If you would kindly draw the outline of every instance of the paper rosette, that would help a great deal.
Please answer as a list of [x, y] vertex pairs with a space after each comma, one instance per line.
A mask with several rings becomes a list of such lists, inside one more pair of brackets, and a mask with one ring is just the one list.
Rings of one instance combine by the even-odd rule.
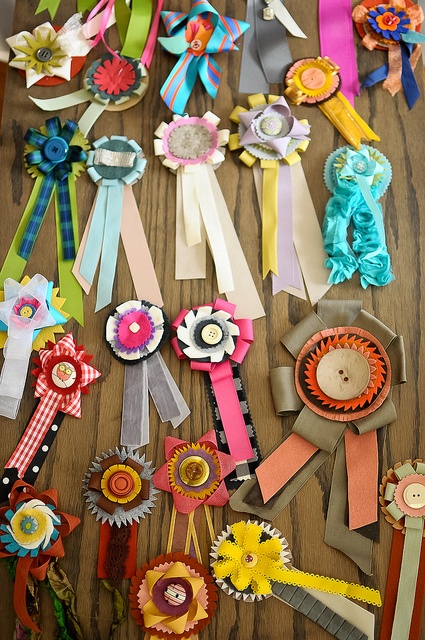
[[292, 556], [286, 540], [278, 530], [263, 522], [242, 521], [228, 526], [213, 544], [211, 552], [213, 574], [219, 587], [226, 593], [238, 600], [252, 602], [273, 596], [288, 604], [314, 621], [331, 634], [351, 640], [373, 640], [374, 616], [353, 603], [346, 601], [345, 597], [353, 598], [380, 606], [381, 601], [379, 592], [373, 589], [335, 579], [303, 572], [293, 568], [291, 564]]
[[135, 198], [131, 186], [141, 178], [145, 170], [146, 162], [142, 149], [135, 141], [123, 136], [104, 136], [93, 143], [94, 150], [89, 151], [87, 164], [90, 177], [98, 186], [98, 193], [91, 212], [73, 268], [73, 273], [87, 295], [91, 288], [99, 260], [100, 266], [95, 312], [111, 303], [118, 253], [119, 238], [121, 237], [135, 288], [139, 299], [147, 299], [160, 306], [163, 304], [162, 298]]
[[[331, 153], [325, 164], [324, 177], [326, 185], [333, 195], [327, 204], [323, 225], [324, 248], [330, 257], [324, 263], [331, 271], [328, 282], [336, 284], [350, 278], [358, 268], [360, 275], [360, 281], [363, 288], [367, 288], [371, 284], [377, 286], [386, 285], [394, 279], [391, 269], [391, 264], [386, 245], [382, 208], [377, 201], [385, 192], [390, 184], [392, 173], [391, 165], [383, 154], [370, 146], [362, 145], [358, 151], [348, 147], [342, 147]], [[351, 249], [347, 239], [347, 232], [351, 222], [353, 227], [353, 241]]]
[[380, 505], [385, 518], [394, 527], [382, 622], [380, 640], [398, 639], [403, 640], [419, 640], [421, 628], [421, 616], [425, 593], [425, 545], [424, 541], [425, 503], [425, 464], [421, 459], [398, 462], [385, 475], [380, 486]]
[[125, 364], [125, 376], [121, 430], [121, 445], [136, 447], [143, 446], [149, 443], [149, 393], [152, 398], [162, 422], [170, 421], [174, 428], [178, 427], [190, 413], [186, 403], [160, 353], [161, 349], [168, 337], [170, 326], [168, 318], [161, 308], [146, 301], [130, 300], [119, 305], [108, 318], [106, 325], [106, 339], [115, 357]]
[[[255, 171], [257, 194], [262, 214], [262, 242], [263, 278], [271, 271], [273, 275], [273, 295], [283, 290], [306, 299], [303, 279], [312, 304], [324, 295], [329, 288], [326, 271], [323, 265], [324, 254], [319, 225], [301, 164], [300, 154], [306, 150], [309, 144], [310, 126], [306, 120], [298, 121], [292, 114], [284, 97], [270, 96], [266, 99], [262, 93], [248, 97], [249, 110], [237, 105], [229, 118], [239, 126], [239, 133], [230, 135], [229, 146], [231, 150], [242, 149], [239, 159]], [[304, 233], [308, 226], [309, 234]]]
[[1, 371], [0, 382], [0, 415], [15, 419], [18, 412], [25, 384], [29, 360], [35, 342], [39, 348], [44, 346], [44, 337], [48, 340], [51, 335], [54, 341], [55, 332], [63, 333], [62, 325], [66, 322], [68, 314], [64, 315], [59, 311], [65, 300], [57, 297], [58, 289], [53, 292], [53, 283], [47, 281], [42, 275], [36, 274], [31, 280], [27, 277], [23, 279], [22, 284], [9, 278], [5, 280], [4, 286], [3, 299], [0, 303], [0, 331], [4, 328], [6, 333], [0, 334], [0, 345], [4, 350], [4, 363]]
[[[300, 412], [290, 434], [256, 470], [257, 481], [248, 481], [231, 497], [231, 505], [234, 510], [254, 513], [271, 521], [292, 499], [305, 483], [332, 453], [336, 452], [325, 534], [325, 543], [344, 552], [367, 574], [371, 573], [372, 540], [377, 538], [377, 507], [378, 459], [377, 430], [396, 419], [396, 409], [391, 398], [391, 387], [405, 381], [405, 365], [403, 339], [363, 309], [361, 301], [320, 301], [318, 308], [282, 337], [282, 342], [296, 360], [296, 367], [281, 367], [271, 370], [270, 377], [275, 408], [279, 415]], [[348, 523], [345, 517], [348, 504]]]
[[96, 121], [104, 110], [111, 110], [118, 111], [129, 108], [141, 100], [145, 93], [148, 85], [148, 77], [146, 69], [139, 60], [134, 60], [115, 53], [107, 53], [102, 55], [100, 59], [93, 62], [87, 72], [84, 81], [84, 88], [76, 92], [56, 98], [39, 100], [29, 96], [35, 104], [45, 111], [57, 111], [90, 101], [92, 103], [80, 119], [78, 125], [83, 134], [87, 135]]
[[291, 102], [297, 105], [304, 104], [308, 106], [317, 105], [345, 139], [358, 150], [362, 139], [369, 141], [379, 141], [380, 139], [359, 115], [345, 96], [339, 89], [340, 85], [339, 66], [326, 56], [314, 58], [303, 58], [294, 63], [286, 73], [285, 80], [287, 87], [284, 92]]
[[168, 553], [151, 560], [138, 570], [132, 579], [130, 589], [130, 612], [136, 623], [151, 637], [178, 640], [194, 637], [210, 622], [217, 605], [217, 589], [211, 576], [201, 563], [183, 553]]
[[224, 145], [228, 142], [229, 130], [218, 130], [220, 119], [211, 112], [206, 112], [202, 117], [174, 116], [171, 123], [162, 122], [154, 134], [159, 138], [154, 141], [155, 154], [161, 157], [163, 165], [177, 175], [176, 208], [176, 279], [206, 278], [206, 244], [209, 246], [215, 266], [219, 293], [225, 293], [229, 300], [237, 305], [240, 313], [253, 319], [264, 315], [264, 311], [217, 179], [214, 172], [224, 160]]
[[55, 563], [55, 559], [64, 556], [64, 549], [62, 541], [80, 522], [79, 518], [58, 510], [58, 492], [53, 488], [39, 494], [31, 485], [18, 480], [11, 489], [9, 496], [9, 505], [0, 508], [0, 558], [16, 558], [16, 574], [14, 588], [14, 606], [16, 614], [23, 625], [36, 632], [41, 632], [27, 610], [26, 597], [27, 581], [31, 576], [37, 580], [44, 580]]
[[17, 446], [6, 464], [0, 484], [0, 498], [9, 491], [13, 479], [20, 478], [34, 482], [53, 442], [64, 414], [81, 417], [81, 394], [88, 394], [88, 385], [92, 384], [102, 374], [89, 364], [92, 356], [87, 353], [83, 346], [77, 346], [71, 334], [68, 334], [54, 345], [50, 342], [48, 348], [39, 350], [39, 356], [35, 361], [37, 367], [33, 372], [36, 377], [34, 397], [41, 399]]
[[189, 13], [162, 10], [161, 14], [168, 37], [159, 37], [158, 40], [164, 49], [180, 57], [160, 90], [161, 96], [169, 108], [174, 112], [180, 114], [184, 113], [186, 104], [194, 86], [198, 75], [207, 92], [212, 98], [216, 97], [221, 77], [221, 69], [211, 54], [236, 50], [235, 40], [243, 34], [249, 27], [248, 23], [225, 16], [221, 16], [207, 0], [198, 0], [193, 3]]
[[79, 241], [77, 204], [75, 183], [77, 178], [85, 169], [86, 150], [90, 147], [75, 122], [67, 120], [63, 126], [57, 116], [46, 120], [46, 125], [38, 129], [30, 128], [25, 135], [25, 161], [28, 172], [35, 180], [34, 188], [25, 209], [0, 273], [0, 284], [8, 277], [19, 280], [22, 276], [30, 257], [44, 218], [52, 198], [55, 202], [55, 211], [59, 280], [61, 292], [66, 299], [65, 310], [82, 325], [83, 315], [81, 290], [71, 272]]
[[371, 73], [362, 83], [362, 87], [369, 87], [383, 80], [383, 87], [394, 96], [399, 90], [403, 88], [409, 109], [413, 107], [420, 94], [414, 74], [414, 70], [422, 50], [421, 43], [425, 41], [425, 36], [420, 33], [424, 17], [423, 8], [408, 0], [390, 0], [386, 3], [380, 3], [375, 0], [364, 0], [353, 9], [352, 17], [363, 44], [368, 50], [383, 49], [388, 51], [388, 62]]

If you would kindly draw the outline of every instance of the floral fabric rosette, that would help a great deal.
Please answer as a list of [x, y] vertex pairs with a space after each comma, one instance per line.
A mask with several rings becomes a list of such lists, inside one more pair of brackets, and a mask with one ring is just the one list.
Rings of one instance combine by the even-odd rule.
[[383, 80], [383, 88], [387, 89], [393, 96], [403, 88], [409, 109], [413, 107], [420, 94], [414, 74], [414, 70], [421, 53], [422, 47], [425, 38], [420, 32], [424, 16], [422, 7], [408, 0], [391, 0], [385, 3], [380, 3], [375, 0], [364, 0], [353, 9], [352, 17], [363, 44], [368, 50], [383, 49], [388, 51], [388, 63], [372, 72], [362, 83], [362, 87], [369, 87]]
[[[360, 274], [360, 282], [363, 288], [367, 288], [370, 284], [380, 287], [389, 283], [394, 279], [391, 268], [391, 263], [386, 244], [382, 207], [377, 201], [385, 192], [390, 184], [392, 173], [391, 165], [383, 154], [369, 146], [363, 145], [358, 151], [348, 147], [339, 148], [330, 155], [325, 164], [324, 177], [326, 185], [333, 195], [326, 205], [326, 211], [323, 223], [323, 235], [325, 251], [330, 255], [325, 264], [331, 271], [328, 282], [336, 284], [350, 278], [357, 269]], [[353, 230], [352, 249], [348, 242], [347, 233], [351, 223]]]
[[202, 117], [174, 116], [171, 123], [162, 122], [154, 134], [158, 137], [154, 142], [155, 154], [161, 157], [163, 165], [177, 175], [176, 208], [176, 279], [206, 278], [206, 244], [209, 246], [215, 266], [219, 293], [225, 293], [227, 298], [241, 309], [244, 316], [254, 319], [265, 314], [217, 179], [214, 172], [224, 160], [224, 145], [228, 142], [229, 130], [218, 130], [220, 119], [211, 112], [206, 112]]
[[[292, 114], [284, 97], [270, 96], [266, 99], [262, 93], [248, 97], [249, 110], [237, 105], [229, 118], [239, 126], [238, 133], [230, 135], [229, 146], [231, 150], [242, 149], [239, 159], [261, 176], [256, 182], [258, 199], [262, 214], [262, 241], [263, 279], [271, 271], [273, 275], [273, 295], [283, 290], [306, 299], [306, 294], [303, 281], [313, 304], [328, 290], [327, 274], [323, 266], [323, 250], [320, 238], [320, 229], [301, 163], [300, 153], [304, 152], [309, 144], [310, 126], [306, 120], [298, 121]], [[309, 235], [305, 234], [305, 227], [309, 227]], [[260, 167], [255, 164], [258, 159]]]

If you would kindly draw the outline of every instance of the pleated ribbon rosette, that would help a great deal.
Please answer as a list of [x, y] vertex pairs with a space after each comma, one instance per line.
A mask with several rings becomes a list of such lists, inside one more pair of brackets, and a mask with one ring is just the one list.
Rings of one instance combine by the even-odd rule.
[[11, 489], [8, 500], [10, 504], [0, 508], [0, 558], [17, 558], [14, 588], [14, 606], [16, 614], [23, 625], [36, 632], [41, 633], [27, 609], [27, 582], [31, 576], [39, 581], [49, 578], [49, 571], [56, 559], [64, 556], [64, 549], [62, 541], [80, 522], [79, 518], [58, 510], [58, 494], [56, 489], [52, 489], [39, 493], [31, 485], [18, 480]]
[[217, 129], [221, 119], [207, 111], [202, 117], [174, 116], [171, 123], [162, 122], [154, 134], [159, 138], [154, 141], [155, 154], [161, 157], [163, 165], [177, 175], [176, 208], [176, 279], [206, 278], [206, 244], [210, 248], [216, 271], [218, 290], [237, 306], [241, 315], [254, 319], [265, 314], [217, 179], [214, 172], [224, 160], [224, 145], [228, 143], [229, 131]]
[[79, 243], [77, 202], [75, 185], [77, 177], [85, 170], [85, 162], [89, 145], [75, 122], [68, 120], [62, 125], [60, 119], [56, 116], [47, 120], [45, 125], [39, 129], [30, 128], [25, 135], [25, 161], [28, 172], [36, 181], [0, 273], [0, 283], [8, 277], [18, 280], [22, 277], [52, 198], [55, 204], [56, 231], [59, 281], [62, 295], [66, 298], [65, 310], [81, 324], [83, 323], [83, 314], [81, 290], [71, 271]]
[[249, 27], [248, 23], [225, 16], [221, 16], [207, 0], [197, 0], [192, 3], [191, 11], [187, 13], [172, 11], [162, 11], [161, 14], [168, 37], [159, 37], [158, 40], [163, 48], [179, 58], [160, 90], [161, 96], [169, 108], [174, 112], [180, 114], [184, 113], [187, 101], [192, 91], [198, 76], [210, 96], [215, 99], [221, 79], [221, 69], [214, 59], [212, 54], [237, 50], [235, 40], [243, 34]]
[[370, 314], [364, 311], [360, 301], [320, 301], [318, 308], [282, 337], [282, 342], [296, 360], [295, 367], [279, 367], [270, 371], [270, 378], [275, 407], [278, 415], [300, 412], [289, 435], [256, 470], [257, 480], [245, 482], [230, 499], [234, 510], [254, 513], [270, 521], [288, 504], [301, 488], [330, 455], [336, 452], [326, 525], [325, 542], [349, 556], [365, 573], [371, 574], [372, 541], [378, 536], [378, 509], [376, 487], [378, 482], [379, 464], [377, 430], [394, 421], [397, 415], [390, 388], [405, 381], [405, 363], [403, 339]]
[[253, 169], [258, 198], [262, 214], [262, 269], [263, 279], [271, 270], [272, 276], [273, 295], [282, 290], [305, 299], [308, 295], [313, 305], [325, 294], [329, 287], [323, 260], [324, 254], [319, 224], [302, 167], [300, 154], [306, 150], [309, 144], [310, 127], [307, 120], [298, 121], [292, 114], [286, 100], [282, 97], [268, 95], [267, 101], [263, 94], [248, 96], [249, 110], [237, 105], [229, 118], [239, 126], [238, 133], [230, 135], [229, 146], [231, 150], [242, 149], [239, 159]]
[[264, 522], [241, 521], [226, 527], [214, 542], [210, 553], [212, 570], [218, 586], [226, 593], [241, 601], [248, 602], [260, 601], [273, 596], [304, 614], [334, 636], [348, 640], [374, 640], [374, 615], [345, 598], [352, 598], [380, 606], [381, 602], [379, 591], [357, 584], [304, 572], [294, 568], [291, 563], [292, 557], [288, 544], [281, 532]]
[[100, 267], [95, 312], [111, 303], [118, 252], [119, 238], [121, 237], [138, 299], [147, 299], [160, 306], [163, 302], [132, 187], [135, 182], [141, 179], [146, 167], [146, 161], [142, 149], [134, 140], [130, 140], [125, 136], [104, 136], [93, 143], [94, 150], [88, 153], [88, 174], [98, 186], [98, 192], [82, 240], [81, 246], [74, 264], [73, 273], [85, 292], [89, 295], [99, 261]]

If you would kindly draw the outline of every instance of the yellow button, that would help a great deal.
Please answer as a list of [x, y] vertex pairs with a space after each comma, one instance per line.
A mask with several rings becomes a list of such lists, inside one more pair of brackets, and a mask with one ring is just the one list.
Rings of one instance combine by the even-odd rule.
[[258, 557], [256, 554], [252, 553], [248, 553], [242, 557], [242, 563], [245, 567], [249, 568], [253, 568], [257, 565], [258, 561]]
[[425, 505], [425, 486], [421, 484], [417, 483], [412, 483], [406, 487], [403, 493], [403, 497], [406, 504], [413, 509], [422, 509]]
[[214, 345], [218, 344], [221, 340], [223, 334], [221, 329], [218, 325], [210, 323], [202, 328], [201, 333], [201, 338], [205, 343], [210, 345]]
[[356, 398], [366, 390], [370, 379], [370, 371], [368, 362], [363, 355], [354, 350], [341, 348], [330, 351], [322, 357], [317, 367], [316, 374], [317, 383], [321, 390], [329, 397], [336, 400], [348, 400]]

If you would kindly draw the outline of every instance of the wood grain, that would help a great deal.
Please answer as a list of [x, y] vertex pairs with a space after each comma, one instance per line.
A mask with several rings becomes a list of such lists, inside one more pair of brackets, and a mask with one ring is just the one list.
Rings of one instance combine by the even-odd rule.
[[[386, 288], [361, 289], [357, 275], [351, 281], [330, 289], [327, 299], [363, 299], [364, 307], [405, 338], [409, 382], [393, 394], [399, 417], [383, 436], [383, 471], [399, 460], [425, 456], [425, 433], [422, 425], [425, 415], [424, 305], [424, 209], [425, 201], [423, 124], [425, 120], [424, 96], [409, 113], [402, 93], [393, 98], [378, 85], [356, 99], [357, 110], [382, 137], [379, 147], [393, 165], [393, 181], [383, 200], [388, 245], [397, 279]], [[66, 417], [55, 444], [38, 479], [36, 488], [58, 487], [61, 509], [81, 517], [81, 524], [65, 542], [66, 555], [61, 562], [76, 590], [79, 615], [86, 640], [107, 640], [112, 611], [110, 596], [95, 577], [99, 526], [85, 507], [81, 486], [85, 471], [95, 456], [119, 443], [124, 368], [110, 354], [103, 337], [108, 308], [94, 315], [95, 291], [85, 299], [85, 328], [70, 320], [66, 328], [94, 355], [93, 363], [103, 374], [82, 402], [82, 419]], [[153, 132], [162, 120], [170, 120], [170, 113], [159, 97], [159, 89], [176, 59], [158, 49], [150, 70], [150, 84], [146, 97], [130, 111], [103, 114], [89, 135], [90, 142], [104, 135], [123, 134], [141, 143], [148, 161], [146, 173], [134, 189], [163, 294], [165, 311], [172, 320], [181, 309], [213, 300], [218, 294], [210, 258], [206, 281], [178, 282], [174, 280], [175, 177], [153, 156]], [[271, 280], [260, 280], [260, 220], [251, 171], [229, 152], [217, 175], [268, 315], [255, 322], [255, 341], [241, 369], [262, 452], [266, 455], [290, 428], [295, 419], [275, 416], [268, 382], [269, 368], [292, 363], [278, 339], [310, 311], [310, 304], [281, 294], [271, 297]], [[384, 593], [392, 530], [381, 517], [381, 542], [374, 547], [374, 577], [364, 577], [349, 559], [322, 543], [333, 461], [329, 460], [274, 522], [289, 540], [296, 566], [304, 570], [364, 583]], [[40, 127], [46, 117], [26, 96], [53, 97], [82, 88], [82, 74], [67, 84], [47, 90], [39, 86], [26, 91], [24, 80], [13, 68], [8, 72], [1, 138], [1, 166], [2, 232], [0, 238], [0, 262], [4, 258], [34, 183], [23, 167], [23, 135], [29, 126]], [[221, 593], [216, 617], [201, 635], [201, 640], [275, 640], [283, 638], [325, 640], [329, 634], [273, 598], [256, 605], [237, 602]], [[312, 142], [302, 161], [320, 221], [329, 195], [322, 181], [323, 163], [331, 151], [345, 143], [318, 109], [297, 108], [295, 116], [308, 118], [312, 126]], [[185, 439], [198, 438], [213, 425], [201, 376], [175, 357], [168, 344], [161, 352], [193, 412], [176, 434]], [[222, 118], [222, 127], [231, 126], [227, 118], [235, 104], [246, 104], [246, 96], [237, 93], [241, 51], [216, 56], [224, 71], [217, 99], [212, 102], [198, 82], [189, 103], [188, 113], [202, 115], [208, 108]], [[159, 495], [154, 513], [138, 526], [138, 565], [165, 551], [171, 507], [170, 495]], [[319, 54], [316, 3], [287, 0], [286, 5], [308, 36], [308, 41], [289, 39], [293, 58]], [[53, 210], [49, 211], [27, 268], [29, 275], [39, 272], [57, 282]], [[29, 376], [17, 421], [1, 420], [0, 465], [6, 463], [35, 406]], [[12, 638], [14, 616], [12, 606], [13, 587], [4, 565], [0, 562], [0, 639]], [[160, 423], [155, 410], [151, 411], [151, 440], [145, 452], [158, 468], [164, 461], [163, 442], [170, 429]], [[17, 0], [14, 32], [35, 27], [48, 18], [47, 13], [33, 16], [37, 0]], [[121, 246], [112, 305], [135, 296]], [[94, 184], [84, 175], [77, 182], [80, 229], [84, 228], [95, 192]], [[358, 63], [361, 77], [384, 62], [384, 53], [366, 51], [357, 40]], [[45, 589], [41, 589], [41, 606], [45, 640], [56, 637], [52, 607]], [[243, 19], [246, 5], [242, 0], [217, 0], [214, 5], [220, 13]], [[216, 532], [242, 516], [226, 508], [212, 513]], [[129, 618], [115, 633], [114, 640], [142, 638], [141, 632]], [[55, 22], [61, 25], [75, 8], [75, 1], [63, 1]], [[164, 8], [189, 11], [189, 0], [168, 0]], [[208, 553], [206, 525], [201, 517], [201, 537], [204, 556]], [[87, 106], [66, 110], [63, 117], [78, 119]], [[422, 68], [415, 71], [422, 91]], [[272, 93], [280, 93], [283, 87], [274, 85]], [[378, 628], [381, 614], [376, 610]]]

